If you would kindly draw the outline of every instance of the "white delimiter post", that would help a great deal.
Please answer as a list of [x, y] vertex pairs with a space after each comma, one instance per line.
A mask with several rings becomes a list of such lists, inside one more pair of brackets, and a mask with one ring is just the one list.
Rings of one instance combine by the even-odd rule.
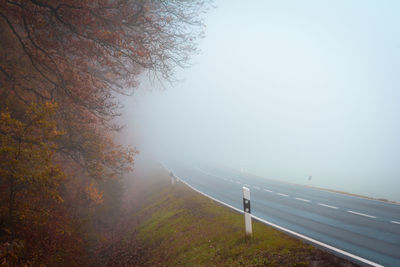
[[250, 199], [250, 191], [247, 187], [243, 187], [243, 206], [244, 210], [245, 226], [246, 235], [252, 235], [252, 223], [251, 218]]
[[174, 185], [175, 183], [175, 176], [171, 170], [169, 175], [171, 178], [171, 184]]

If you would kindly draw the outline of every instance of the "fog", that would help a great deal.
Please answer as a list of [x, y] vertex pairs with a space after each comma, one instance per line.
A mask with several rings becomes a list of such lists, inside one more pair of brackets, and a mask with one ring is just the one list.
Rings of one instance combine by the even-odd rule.
[[140, 150], [142, 156], [151, 155], [159, 159], [173, 158], [193, 161], [205, 161], [245, 170], [265, 177], [308, 185], [308, 177], [312, 175], [311, 185], [400, 201], [400, 163], [400, 129], [399, 125], [400, 101], [400, 20], [398, 16], [400, 9], [400, 1], [216, 1], [216, 7], [207, 14], [205, 37], [199, 44], [201, 52], [193, 57], [191, 69], [177, 70], [177, 77], [184, 80], [173, 84], [153, 82], [144, 77], [140, 88], [133, 97], [123, 99], [125, 106], [123, 119], [126, 126], [123, 133], [127, 141]]

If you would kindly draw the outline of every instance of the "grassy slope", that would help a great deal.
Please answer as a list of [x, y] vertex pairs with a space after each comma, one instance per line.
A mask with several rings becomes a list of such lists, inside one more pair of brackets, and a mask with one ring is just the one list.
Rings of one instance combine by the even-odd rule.
[[237, 266], [241, 265], [248, 266], [352, 266], [350, 263], [315, 248], [258, 222], [253, 221], [253, 238], [246, 238], [244, 234], [244, 220], [242, 215], [223, 206], [193, 191], [180, 182], [172, 186], [165, 170], [153, 167], [143, 168], [131, 183], [129, 194], [131, 207], [134, 207], [128, 220], [130, 231], [121, 235], [121, 239], [114, 249], [120, 252], [112, 259], [112, 264], [123, 265], [140, 265], [153, 266], [157, 265], [178, 266]]

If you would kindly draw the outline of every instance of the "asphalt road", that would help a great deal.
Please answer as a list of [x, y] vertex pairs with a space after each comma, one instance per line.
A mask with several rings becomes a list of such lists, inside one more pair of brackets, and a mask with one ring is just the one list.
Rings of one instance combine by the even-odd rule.
[[[173, 170], [175, 175], [200, 191], [231, 206], [242, 209], [242, 187], [246, 185], [251, 191], [251, 206], [252, 214], [262, 219], [350, 253], [378, 264], [386, 266], [400, 266], [400, 205], [356, 197], [352, 196], [263, 178], [233, 170], [214, 166], [174, 163], [168, 162], [167, 167]], [[362, 265], [366, 265], [365, 263], [348, 258]]]

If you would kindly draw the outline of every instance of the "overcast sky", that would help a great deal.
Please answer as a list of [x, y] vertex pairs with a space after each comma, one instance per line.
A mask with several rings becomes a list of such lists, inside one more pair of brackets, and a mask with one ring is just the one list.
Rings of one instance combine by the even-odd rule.
[[164, 157], [169, 155], [198, 158], [247, 170], [265, 177], [306, 184], [308, 175], [313, 175], [313, 185], [400, 201], [400, 119], [400, 1], [320, 1], [238, 1], [216, 1], [216, 8], [211, 10], [206, 17], [206, 36], [200, 43], [201, 53], [193, 58], [194, 67], [186, 70], [178, 70], [178, 76], [185, 81], [164, 88], [143, 82], [142, 90], [132, 98], [126, 99], [125, 123], [130, 142], [145, 153], [156, 153]]

